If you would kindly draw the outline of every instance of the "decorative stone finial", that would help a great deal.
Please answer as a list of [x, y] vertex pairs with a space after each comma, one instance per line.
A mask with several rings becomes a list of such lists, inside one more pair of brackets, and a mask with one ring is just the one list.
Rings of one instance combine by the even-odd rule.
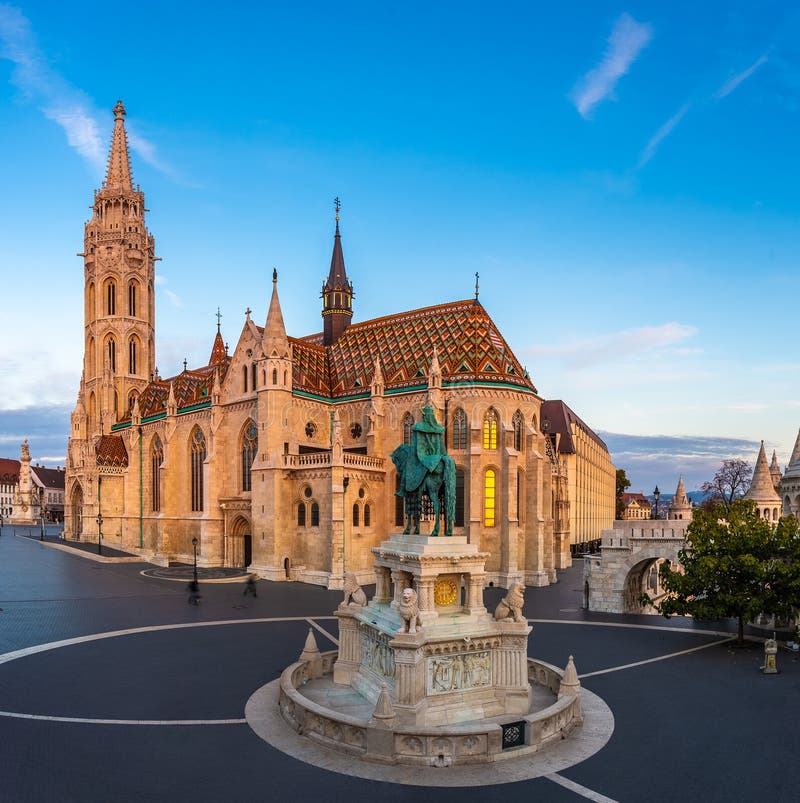
[[396, 715], [388, 690], [387, 684], [383, 683], [373, 712], [372, 718], [376, 725], [384, 727], [391, 727]]
[[577, 695], [580, 691], [580, 682], [578, 678], [577, 672], [572, 655], [570, 655], [566, 666], [564, 672], [559, 688], [558, 696], [559, 698], [565, 695]]
[[277, 284], [278, 273], [277, 275], [277, 270], [274, 266], [273, 270], [273, 274], [272, 278], [273, 284]]
[[318, 678], [322, 676], [322, 660], [312, 628], [309, 628], [308, 634], [305, 643], [304, 648], [298, 660], [303, 661], [308, 664], [307, 673], [310, 679]]
[[126, 110], [121, 100], [118, 100], [113, 110], [114, 115], [116, 120], [123, 120], [126, 115]]

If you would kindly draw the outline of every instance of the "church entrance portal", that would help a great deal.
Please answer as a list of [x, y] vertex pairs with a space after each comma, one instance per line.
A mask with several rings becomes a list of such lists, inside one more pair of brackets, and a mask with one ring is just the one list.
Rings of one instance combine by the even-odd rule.
[[76, 483], [71, 494], [70, 507], [70, 518], [71, 534], [74, 539], [79, 539], [82, 533], [83, 492], [80, 484]]
[[226, 548], [225, 565], [230, 567], [245, 568], [252, 562], [252, 539], [250, 522], [243, 516], [239, 516], [235, 520], [226, 538]]

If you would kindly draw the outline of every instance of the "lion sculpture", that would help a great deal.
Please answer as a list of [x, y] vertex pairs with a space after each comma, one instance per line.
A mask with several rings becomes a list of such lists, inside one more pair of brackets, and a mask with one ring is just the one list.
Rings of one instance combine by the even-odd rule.
[[367, 599], [365, 593], [358, 583], [355, 573], [349, 572], [345, 574], [344, 583], [344, 599], [342, 604], [346, 606], [351, 604], [360, 607], [364, 607], [367, 603]]
[[522, 610], [524, 602], [524, 594], [525, 586], [521, 583], [515, 583], [509, 590], [507, 594], [499, 603], [495, 610], [494, 616], [495, 620], [500, 621], [511, 617], [516, 622], [526, 622]]
[[417, 592], [411, 588], [407, 588], [403, 590], [400, 602], [398, 608], [402, 621], [401, 627], [397, 633], [401, 633], [416, 634], [416, 628], [422, 626], [419, 617], [419, 610]]

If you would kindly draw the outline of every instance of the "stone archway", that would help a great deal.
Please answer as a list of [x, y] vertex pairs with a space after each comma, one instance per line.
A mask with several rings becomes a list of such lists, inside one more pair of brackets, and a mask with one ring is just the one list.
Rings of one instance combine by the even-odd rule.
[[73, 488], [70, 496], [69, 513], [70, 534], [73, 539], [79, 540], [82, 534], [82, 522], [84, 498], [81, 484], [76, 482]]
[[252, 560], [252, 538], [250, 521], [243, 515], [238, 515], [233, 521], [225, 540], [225, 565], [229, 567], [246, 568]]

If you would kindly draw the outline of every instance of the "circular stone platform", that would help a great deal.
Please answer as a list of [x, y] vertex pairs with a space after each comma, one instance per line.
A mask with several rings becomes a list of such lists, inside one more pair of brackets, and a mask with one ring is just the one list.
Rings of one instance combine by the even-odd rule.
[[501, 759], [493, 762], [442, 768], [380, 764], [358, 759], [323, 746], [295, 732], [284, 720], [279, 710], [280, 678], [258, 689], [249, 699], [245, 708], [245, 717], [250, 728], [270, 746], [294, 758], [322, 769], [354, 777], [416, 786], [457, 787], [496, 785], [535, 778], [558, 772], [583, 761], [601, 750], [609, 740], [614, 730], [614, 719], [611, 710], [601, 698], [584, 688], [581, 693], [584, 722], [572, 731], [567, 739], [544, 747], [535, 753], [515, 757], [514, 751], [505, 752]]
[[[235, 582], [246, 578], [252, 573], [244, 569], [223, 567], [197, 567], [197, 573], [198, 581], [205, 582]], [[171, 567], [160, 567], [143, 570], [140, 575], [151, 578], [189, 583], [193, 578], [194, 572], [193, 566], [173, 566]]]

